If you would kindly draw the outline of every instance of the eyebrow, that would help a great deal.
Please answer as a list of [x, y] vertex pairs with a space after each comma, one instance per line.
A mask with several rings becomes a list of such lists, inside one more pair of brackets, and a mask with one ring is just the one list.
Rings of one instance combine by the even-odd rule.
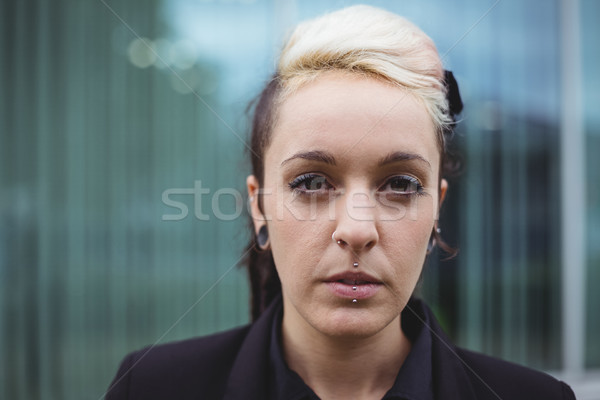
[[287, 164], [286, 163], [295, 159], [302, 159], [321, 162], [331, 165], [336, 165], [336, 161], [334, 157], [330, 154], [326, 152], [317, 150], [315, 151], [300, 152], [295, 154], [291, 157], [283, 161], [281, 165]]
[[[300, 152], [295, 154], [281, 163], [283, 165], [295, 159], [302, 159], [320, 162], [335, 166], [337, 164], [334, 156], [327, 152], [316, 150], [312, 151]], [[419, 154], [397, 151], [398, 152], [393, 152], [384, 157], [378, 162], [378, 166], [381, 167], [396, 162], [417, 160], [427, 165], [431, 170], [431, 165], [428, 160]]]
[[398, 151], [399, 152], [393, 152], [382, 158], [378, 164], [380, 167], [391, 163], [403, 161], [409, 161], [416, 160], [426, 164], [431, 170], [431, 165], [429, 161], [422, 156], [418, 154]]

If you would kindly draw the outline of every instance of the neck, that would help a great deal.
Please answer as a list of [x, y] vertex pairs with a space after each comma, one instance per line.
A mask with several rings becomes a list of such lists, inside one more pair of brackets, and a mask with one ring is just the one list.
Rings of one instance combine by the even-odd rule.
[[393, 385], [400, 368], [410, 351], [411, 344], [402, 331], [399, 316], [382, 330], [371, 336], [346, 338], [325, 336], [309, 325], [297, 326], [290, 318], [286, 319], [285, 312], [282, 327], [282, 341], [284, 356], [289, 367], [296, 372], [313, 391], [322, 399], [381, 399]]

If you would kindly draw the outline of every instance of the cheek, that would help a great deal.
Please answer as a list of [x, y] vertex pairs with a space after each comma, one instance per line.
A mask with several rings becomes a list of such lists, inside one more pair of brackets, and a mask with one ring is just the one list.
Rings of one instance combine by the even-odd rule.
[[431, 224], [424, 224], [414, 221], [403, 221], [401, 225], [398, 225], [384, 233], [385, 237], [380, 241], [380, 245], [384, 248], [391, 259], [392, 263], [401, 267], [400, 269], [406, 271], [416, 270], [421, 268], [425, 257], [431, 233]]
[[393, 268], [396, 282], [404, 282], [416, 280], [420, 274], [426, 256], [427, 248], [433, 229], [435, 218], [435, 208], [431, 196], [423, 196], [413, 201], [411, 205], [406, 207], [402, 218], [392, 221], [381, 221], [380, 226], [380, 245], [387, 256], [391, 265], [396, 266]]
[[[437, 216], [438, 211], [437, 198], [437, 192], [436, 197], [430, 196], [426, 196], [420, 197], [417, 203], [418, 210], [415, 212], [416, 218], [412, 220], [408, 221], [408, 225], [407, 230], [411, 232], [412, 239], [411, 244], [415, 247], [415, 251], [419, 251], [426, 252], [433, 230]], [[423, 260], [426, 254], [423, 254]]]
[[271, 240], [271, 248], [276, 267], [284, 286], [289, 282], [296, 282], [304, 277], [307, 282], [312, 277], [329, 244], [328, 227], [328, 219], [318, 215], [307, 217], [296, 212], [297, 208], [291, 207], [285, 199], [277, 204], [270, 203], [265, 210], [280, 206], [280, 210], [273, 210], [272, 215], [268, 223]]
[[381, 222], [382, 227], [387, 230], [386, 235], [396, 238], [398, 243], [409, 243], [424, 240], [424, 236], [429, 236], [433, 227], [437, 213], [437, 193], [434, 195], [424, 194], [405, 202], [391, 202], [390, 200], [382, 199], [382, 205], [378, 218]]

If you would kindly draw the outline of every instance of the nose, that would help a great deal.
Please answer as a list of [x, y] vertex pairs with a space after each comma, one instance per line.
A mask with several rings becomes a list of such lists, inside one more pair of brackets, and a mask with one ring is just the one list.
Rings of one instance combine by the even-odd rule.
[[345, 201], [340, 202], [336, 215], [337, 222], [334, 240], [342, 247], [347, 247], [356, 252], [367, 250], [375, 246], [379, 240], [379, 236], [377, 228], [377, 222], [376, 203], [371, 196], [365, 193], [354, 192], [346, 197]]

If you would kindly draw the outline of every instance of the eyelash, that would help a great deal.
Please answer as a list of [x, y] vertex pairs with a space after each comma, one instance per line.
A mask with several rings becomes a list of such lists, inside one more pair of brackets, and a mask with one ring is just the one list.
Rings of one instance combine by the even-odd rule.
[[392, 190], [390, 194], [396, 196], [406, 197], [419, 196], [425, 194], [424, 189], [420, 181], [416, 178], [412, 176], [408, 175], [396, 175], [387, 179], [385, 183], [378, 190], [392, 184], [391, 183], [395, 180], [403, 181], [407, 186], [414, 190], [404, 191], [400, 192]]
[[[327, 185], [329, 188], [325, 190], [335, 189], [324, 176], [313, 173], [308, 173], [299, 176], [288, 184], [291, 190], [297, 194], [312, 196], [324, 193], [321, 188], [315, 189], [309, 189], [305, 187], [314, 181], [312, 180], [319, 178], [323, 180], [319, 183], [322, 185]], [[425, 194], [423, 186], [417, 178], [407, 175], [395, 175], [387, 179], [383, 185], [378, 188], [378, 191], [392, 184], [396, 180], [403, 181], [404, 184], [414, 188], [414, 190], [401, 192], [391, 191], [390, 195], [406, 198]], [[304, 188], [300, 187], [304, 184]]]
[[[321, 184], [327, 185], [332, 189], [334, 189], [324, 176], [317, 174], [312, 173], [308, 173], [297, 177], [292, 182], [288, 183], [291, 190], [298, 194], [311, 195], [315, 195], [320, 193], [320, 189], [312, 189], [305, 188], [308, 184], [312, 183], [312, 179], [321, 178], [322, 180]], [[304, 189], [300, 188], [301, 185], [305, 185]]]

